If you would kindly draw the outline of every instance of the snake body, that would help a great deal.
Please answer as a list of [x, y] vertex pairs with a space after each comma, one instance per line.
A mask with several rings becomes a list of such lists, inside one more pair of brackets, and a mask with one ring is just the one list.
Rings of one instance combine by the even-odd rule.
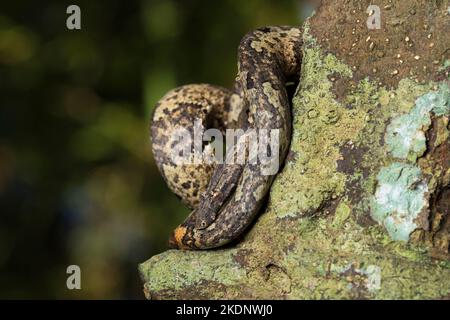
[[170, 247], [181, 249], [208, 249], [224, 245], [241, 235], [254, 219], [260, 209], [275, 176], [261, 174], [261, 164], [246, 162], [242, 164], [215, 164], [211, 163], [191, 164], [177, 164], [172, 160], [173, 142], [171, 138], [177, 127], [182, 126], [192, 133], [194, 120], [200, 121], [205, 128], [216, 128], [223, 132], [230, 128], [279, 129], [279, 152], [280, 162], [284, 160], [288, 150], [291, 136], [291, 114], [286, 85], [290, 80], [298, 81], [301, 62], [301, 29], [297, 27], [275, 26], [258, 29], [249, 33], [241, 40], [238, 50], [238, 73], [233, 91], [206, 84], [198, 84], [182, 86], [167, 93], [156, 105], [151, 126], [152, 148], [158, 168], [169, 187], [187, 205], [193, 210], [183, 223], [176, 228], [169, 241]]

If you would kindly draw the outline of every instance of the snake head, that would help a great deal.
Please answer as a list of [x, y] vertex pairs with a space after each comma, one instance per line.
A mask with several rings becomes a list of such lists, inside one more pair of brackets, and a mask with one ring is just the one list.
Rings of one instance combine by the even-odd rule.
[[195, 228], [200, 230], [205, 229], [208, 227], [215, 221], [216, 217], [216, 213], [208, 206], [201, 206], [197, 211], [196, 213]]

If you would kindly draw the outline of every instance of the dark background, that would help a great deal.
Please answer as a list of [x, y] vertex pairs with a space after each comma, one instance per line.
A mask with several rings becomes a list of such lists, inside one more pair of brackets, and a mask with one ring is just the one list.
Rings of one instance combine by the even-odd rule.
[[[164, 250], [169, 233], [189, 213], [165, 185], [154, 164], [149, 145], [149, 116], [156, 101], [168, 90], [186, 83], [209, 83], [231, 88], [237, 70], [236, 49], [241, 37], [247, 32], [260, 26], [281, 24], [299, 25], [303, 19], [301, 2], [297, 0], [279, 0], [275, 1], [247, 0], [196, 1], [192, 0], [110, 1], [19, 1], [3, 1], [0, 5], [0, 298], [143, 298], [137, 267], [139, 263]], [[66, 9], [71, 3], [81, 6], [82, 30], [72, 32], [66, 28]], [[69, 291], [66, 287], [66, 267], [72, 264], [80, 265], [82, 290]]]

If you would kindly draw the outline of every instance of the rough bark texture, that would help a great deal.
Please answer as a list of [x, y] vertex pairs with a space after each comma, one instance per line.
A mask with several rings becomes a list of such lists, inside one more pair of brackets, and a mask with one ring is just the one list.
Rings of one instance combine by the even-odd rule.
[[[449, 134], [450, 98], [449, 75], [450, 57], [450, 1], [363, 1], [327, 0], [306, 25], [304, 35], [305, 43], [301, 82], [293, 100], [294, 130], [289, 155], [285, 166], [272, 187], [267, 206], [243, 239], [225, 249], [193, 252], [169, 250], [142, 263], [139, 268], [144, 284], [144, 293], [148, 299], [213, 299], [228, 298], [284, 299], [363, 298], [378, 299], [445, 298], [450, 296], [450, 141]], [[370, 3], [379, 5], [382, 10], [382, 30], [368, 30], [366, 10]]]

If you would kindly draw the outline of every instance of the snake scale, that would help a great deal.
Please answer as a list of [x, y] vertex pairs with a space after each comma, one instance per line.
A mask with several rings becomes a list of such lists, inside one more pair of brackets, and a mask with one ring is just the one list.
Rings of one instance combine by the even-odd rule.
[[216, 128], [222, 132], [230, 128], [279, 129], [279, 155], [281, 163], [286, 156], [291, 138], [291, 113], [286, 83], [299, 80], [301, 61], [302, 31], [299, 27], [279, 26], [261, 28], [246, 34], [240, 42], [238, 50], [238, 74], [232, 91], [208, 84], [195, 84], [182, 86], [171, 91], [158, 101], [153, 114], [151, 129], [152, 149], [158, 169], [171, 190], [189, 207], [193, 210], [183, 223], [176, 228], [169, 241], [170, 248], [187, 249], [208, 249], [222, 246], [239, 237], [252, 222], [260, 209], [273, 181], [275, 175], [265, 175], [261, 173], [261, 166], [247, 161], [242, 164], [215, 164], [211, 163], [191, 164], [181, 164], [174, 162], [171, 156], [173, 145], [171, 138], [177, 127], [182, 126], [193, 132], [194, 121], [200, 121], [205, 128]]

